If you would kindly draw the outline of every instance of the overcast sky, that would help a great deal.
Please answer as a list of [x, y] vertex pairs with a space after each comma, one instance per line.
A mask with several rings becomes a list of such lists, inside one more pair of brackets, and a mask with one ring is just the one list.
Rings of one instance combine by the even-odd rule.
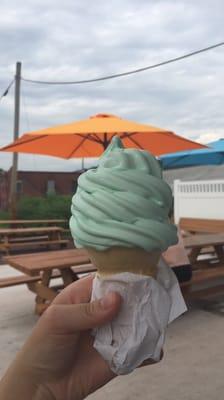
[[[94, 0], [41, 0], [25, 2], [18, 0], [1, 0], [0, 13], [0, 96], [14, 77], [16, 61], [22, 61], [22, 76], [29, 79], [63, 81], [87, 79], [123, 72], [156, 63], [224, 41], [224, 27], [223, 23], [224, 5], [223, 0], [180, 0], [176, 3], [172, 0]], [[20, 134], [37, 129], [81, 119], [102, 112], [112, 113], [121, 117], [169, 129], [180, 135], [205, 143], [224, 136], [224, 96], [223, 91], [224, 69], [224, 46], [214, 50], [153, 70], [116, 79], [83, 85], [65, 86], [36, 85], [22, 81], [21, 115]], [[71, 170], [77, 167], [77, 160], [66, 161], [56, 158], [19, 154], [19, 168], [59, 170]], [[0, 147], [7, 144], [13, 140], [14, 87], [0, 102]], [[0, 167], [8, 169], [12, 157], [11, 153], [0, 153]]]

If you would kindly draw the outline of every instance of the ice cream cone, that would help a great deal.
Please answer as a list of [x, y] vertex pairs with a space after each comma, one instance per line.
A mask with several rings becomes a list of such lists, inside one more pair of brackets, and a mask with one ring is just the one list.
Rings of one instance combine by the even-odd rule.
[[98, 275], [101, 277], [106, 277], [106, 276], [120, 273], [125, 272], [129, 272], [141, 275], [156, 277], [157, 271], [157, 266], [161, 253], [159, 252], [147, 252], [140, 248], [112, 247], [104, 251], [99, 251], [92, 248], [87, 248], [92, 263], [96, 266]]

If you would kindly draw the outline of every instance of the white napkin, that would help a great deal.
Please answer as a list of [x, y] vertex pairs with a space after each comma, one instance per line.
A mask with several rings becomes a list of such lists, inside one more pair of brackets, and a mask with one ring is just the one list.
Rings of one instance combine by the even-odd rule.
[[122, 307], [117, 317], [111, 322], [93, 331], [93, 335], [95, 336], [94, 347], [108, 363], [110, 367], [117, 375], [128, 374], [141, 364], [145, 360], [149, 358], [159, 361], [165, 338], [165, 332], [168, 324], [187, 310], [185, 303], [180, 290], [178, 282], [171, 268], [166, 265], [161, 257], [158, 268], [157, 278], [148, 277], [127, 272], [109, 276], [105, 278], [95, 277], [93, 283], [92, 300], [103, 297], [107, 292], [114, 291], [119, 292], [123, 299]]

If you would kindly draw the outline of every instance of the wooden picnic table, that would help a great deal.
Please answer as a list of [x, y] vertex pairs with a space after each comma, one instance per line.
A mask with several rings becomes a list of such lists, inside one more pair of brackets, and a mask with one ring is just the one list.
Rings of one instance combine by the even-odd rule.
[[[96, 271], [96, 269], [91, 263], [87, 252], [83, 249], [69, 249], [67, 250], [62, 250], [3, 257], [4, 261], [12, 267], [23, 273], [23, 276], [8, 279], [0, 281], [0, 287], [6, 287], [17, 284], [26, 283], [29, 289], [36, 294], [35, 305], [36, 314], [41, 314], [55, 297], [62, 286], [51, 287], [52, 280], [59, 277], [63, 280], [63, 287], [71, 283], [75, 280], [79, 278], [79, 274], [83, 274]], [[203, 297], [214, 295], [224, 291], [224, 285], [222, 284], [224, 276], [223, 254], [224, 234], [200, 235], [196, 235], [184, 238], [185, 247], [190, 250], [190, 256], [191, 260], [194, 264], [198, 264], [198, 269], [194, 271], [192, 280], [180, 285], [186, 298]], [[217, 254], [218, 262], [213, 265], [209, 269], [209, 260], [205, 262], [206, 268], [201, 268], [197, 259], [201, 251], [212, 245]], [[201, 289], [196, 288], [198, 284], [212, 282], [218, 279], [221, 281], [218, 285]]]
[[0, 220], [0, 226], [5, 225], [10, 225], [10, 227], [24, 227], [30, 225], [34, 225], [39, 224], [49, 226], [61, 224], [64, 224], [68, 222], [66, 219], [38, 219], [28, 220], [18, 219], [16, 220]]
[[192, 265], [196, 265], [198, 262], [198, 258], [201, 253], [205, 254], [208, 248], [208, 255], [212, 248], [215, 253], [218, 262], [223, 263], [224, 261], [224, 233], [215, 233], [213, 234], [196, 234], [188, 236], [183, 238], [185, 248], [190, 250], [188, 255]]
[[97, 270], [90, 262], [87, 252], [83, 249], [72, 249], [68, 250], [49, 251], [41, 253], [23, 254], [24, 255], [8, 256], [4, 257], [4, 261], [12, 267], [18, 270], [29, 277], [37, 277], [37, 279], [27, 279], [27, 285], [30, 290], [36, 294], [35, 302], [36, 302], [35, 310], [37, 314], [41, 314], [48, 304], [54, 299], [57, 294], [57, 292], [62, 286], [50, 287], [50, 285], [55, 277], [62, 278], [63, 284], [63, 287], [68, 285], [79, 278], [79, 274], [87, 273], [95, 271]]
[[10, 249], [16, 249], [21, 248], [32, 247], [35, 243], [35, 245], [48, 246], [51, 244], [57, 244], [64, 245], [68, 243], [68, 240], [63, 240], [61, 237], [61, 233], [64, 231], [63, 228], [55, 226], [43, 227], [18, 228], [0, 228], [0, 249], [4, 252], [9, 253]]
[[181, 284], [182, 291], [186, 299], [188, 298], [193, 299], [207, 299], [212, 296], [216, 296], [224, 293], [224, 233], [204, 233], [200, 234], [197, 233], [183, 238], [185, 247], [189, 252], [189, 258], [193, 268], [193, 275], [191, 281], [185, 282]]
[[223, 219], [215, 220], [217, 219], [186, 218], [180, 218], [179, 225], [181, 230], [185, 231], [187, 233], [191, 232], [192, 233], [224, 233], [224, 221]]

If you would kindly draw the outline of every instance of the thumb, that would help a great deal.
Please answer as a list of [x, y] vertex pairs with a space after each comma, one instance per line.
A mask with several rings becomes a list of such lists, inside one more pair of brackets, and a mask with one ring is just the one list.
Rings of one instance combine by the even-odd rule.
[[51, 305], [45, 312], [44, 314], [45, 324], [47, 321], [48, 329], [55, 334], [62, 334], [73, 333], [94, 328], [100, 326], [113, 319], [118, 314], [122, 300], [120, 295], [115, 292], [110, 292], [101, 299], [93, 301], [89, 303], [75, 304], [66, 305], [56, 304]]

